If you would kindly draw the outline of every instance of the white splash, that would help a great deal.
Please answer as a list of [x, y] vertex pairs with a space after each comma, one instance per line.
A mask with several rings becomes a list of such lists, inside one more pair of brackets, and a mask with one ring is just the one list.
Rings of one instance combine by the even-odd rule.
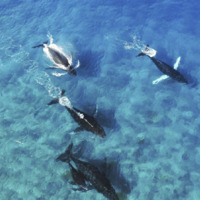
[[71, 109], [73, 109], [72, 105], [69, 99], [65, 96], [61, 97], [59, 99], [59, 104], [63, 106], [65, 106]]
[[51, 32], [48, 32], [47, 36], [49, 39], [51, 45], [53, 42], [53, 38], [51, 34], [49, 33]]
[[[61, 92], [61, 89], [60, 88], [53, 85], [51, 81], [50, 77], [47, 73], [42, 71], [42, 72], [37, 69], [34, 71], [34, 75], [35, 81], [46, 89], [51, 97], [53, 98], [57, 98]], [[33, 75], [33, 70], [32, 73]]]
[[156, 55], [157, 51], [154, 49], [147, 46], [142, 50], [142, 54], [143, 53], [150, 57], [154, 57]]
[[[20, 63], [24, 70], [25, 69], [28, 74], [30, 79], [34, 79], [35, 81], [46, 89], [51, 97], [53, 98], [57, 98], [61, 92], [61, 90], [59, 87], [55, 87], [51, 81], [51, 80], [48, 74], [40, 69], [39, 70], [39, 65], [37, 61], [31, 59], [29, 53], [30, 52], [25, 51], [22, 45], [19, 44], [19, 45], [14, 44], [14, 40], [11, 38], [4, 38], [5, 43], [5, 47], [1, 40], [0, 43], [0, 47], [1, 51], [3, 49], [6, 55], [16, 63]], [[52, 36], [49, 36], [50, 41], [54, 42]]]
[[139, 39], [138, 39], [136, 35], [133, 35], [132, 38], [132, 42], [129, 42], [125, 41], [124, 44], [124, 48], [127, 50], [134, 49], [138, 51], [139, 49], [140, 51], [145, 48], [146, 45], [143, 43], [145, 42], [143, 42]]
[[52, 75], [58, 77], [60, 77], [67, 74], [68, 73], [62, 73], [52, 72]]

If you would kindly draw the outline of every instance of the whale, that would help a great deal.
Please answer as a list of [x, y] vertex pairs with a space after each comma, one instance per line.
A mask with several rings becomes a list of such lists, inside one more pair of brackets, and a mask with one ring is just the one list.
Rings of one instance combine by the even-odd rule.
[[36, 48], [43, 47], [43, 50], [44, 52], [47, 56], [54, 64], [55, 65], [47, 69], [59, 69], [63, 70], [67, 72], [71, 75], [77, 76], [77, 73], [74, 67], [70, 64], [69, 60], [65, 54], [61, 51], [59, 47], [51, 42], [49, 46], [47, 41], [41, 44], [34, 46], [31, 48]]
[[83, 161], [74, 157], [71, 151], [72, 151], [73, 143], [71, 143], [67, 148], [65, 152], [59, 155], [56, 159], [56, 161], [60, 161], [69, 163], [73, 162], [78, 172], [79, 171], [81, 175], [81, 176], [85, 178], [85, 180], [89, 182], [93, 187], [95, 189], [100, 193], [102, 194], [110, 200], [119, 200], [115, 190], [108, 179], [107, 178], [102, 172], [100, 172], [98, 168], [90, 163], [85, 161]]
[[188, 82], [182, 74], [171, 66], [164, 62], [158, 59], [157, 59], [154, 57], [156, 53], [154, 53], [153, 56], [151, 52], [155, 51], [156, 50], [149, 48], [148, 44], [145, 49], [146, 50], [144, 50], [139, 54], [135, 57], [145, 56], [149, 57], [151, 60], [162, 73], [172, 78], [172, 79], [182, 83], [188, 84]]
[[[85, 192], [91, 189], [93, 189], [92, 185], [86, 180], [84, 176], [81, 172], [81, 171], [77, 169], [69, 162], [67, 162], [69, 166], [73, 181], [70, 181], [70, 184], [78, 186], [78, 188], [74, 188], [73, 186], [72, 190], [76, 191], [80, 191]], [[67, 155], [69, 154], [73, 146], [74, 145], [70, 144], [66, 152], [64, 153]]]
[[106, 136], [104, 129], [99, 124], [94, 117], [89, 115], [82, 111], [72, 106], [69, 100], [66, 96], [63, 96], [65, 92], [65, 90], [62, 90], [61, 95], [61, 97], [54, 99], [47, 104], [49, 105], [56, 104], [60, 103], [59, 104], [65, 107], [70, 114], [74, 121], [78, 123], [80, 125], [73, 131], [77, 132], [85, 130], [97, 135], [103, 138], [104, 137]]

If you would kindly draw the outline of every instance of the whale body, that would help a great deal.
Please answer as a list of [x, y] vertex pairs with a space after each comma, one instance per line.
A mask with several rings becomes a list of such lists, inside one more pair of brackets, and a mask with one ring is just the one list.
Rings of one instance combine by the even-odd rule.
[[75, 165], [77, 169], [81, 174], [81, 176], [85, 177], [85, 181], [86, 179], [97, 191], [101, 193], [110, 200], [119, 200], [119, 199], [115, 191], [110, 182], [106, 177], [105, 175], [101, 173], [97, 167], [89, 163], [78, 159], [73, 156], [71, 152], [73, 145], [73, 143], [71, 143], [63, 154], [59, 155], [56, 160], [59, 161], [70, 163], [72, 160]]

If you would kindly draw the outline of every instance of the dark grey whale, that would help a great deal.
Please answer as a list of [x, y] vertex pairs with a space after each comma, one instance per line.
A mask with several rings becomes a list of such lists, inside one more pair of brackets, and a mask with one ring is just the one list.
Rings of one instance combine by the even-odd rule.
[[[64, 106], [70, 114], [75, 121], [79, 124], [79, 127], [75, 129], [75, 132], [82, 131], [82, 130], [86, 130], [95, 134], [101, 137], [105, 137], [106, 135], [104, 130], [98, 123], [94, 117], [87, 114], [74, 107], [70, 106]], [[52, 101], [47, 104], [49, 105], [55, 104], [59, 103], [59, 99], [53, 99]], [[62, 90], [62, 94], [61, 94], [62, 96], [65, 92], [66, 91]]]
[[70, 163], [72, 160], [75, 165], [77, 169], [85, 179], [87, 181], [99, 192], [101, 193], [110, 200], [119, 200], [119, 199], [115, 191], [110, 182], [106, 177], [105, 175], [100, 172], [98, 168], [93, 165], [89, 163], [78, 159], [73, 156], [71, 152], [73, 145], [72, 143], [71, 143], [63, 154], [59, 155], [56, 160], [59, 161]]

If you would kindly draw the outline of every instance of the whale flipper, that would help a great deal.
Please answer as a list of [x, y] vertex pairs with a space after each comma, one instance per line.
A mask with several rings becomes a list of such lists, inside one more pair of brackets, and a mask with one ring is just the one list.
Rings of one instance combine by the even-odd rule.
[[182, 57], [178, 57], [174, 65], [174, 69], [177, 70], [179, 66], [181, 58]]
[[76, 66], [73, 68], [76, 69], [80, 67], [80, 61], [78, 59]]
[[43, 42], [44, 43], [31, 47], [34, 48], [44, 47], [44, 44], [48, 44], [48, 41], [47, 41]]
[[157, 79], [153, 81], [152, 80], [152, 84], [157, 84], [161, 81], [166, 79], [170, 76], [164, 75], [161, 76]]

